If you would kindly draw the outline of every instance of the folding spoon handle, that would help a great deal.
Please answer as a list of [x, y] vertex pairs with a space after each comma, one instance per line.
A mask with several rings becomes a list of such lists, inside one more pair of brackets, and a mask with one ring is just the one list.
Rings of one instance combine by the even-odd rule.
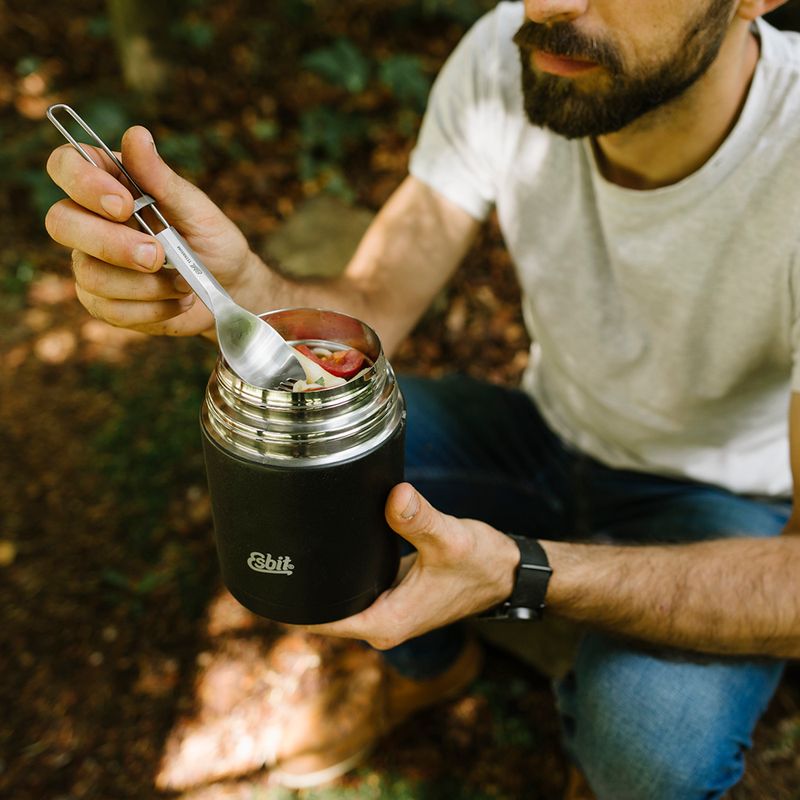
[[[168, 266], [172, 266], [183, 276], [200, 299], [215, 316], [223, 298], [230, 301], [230, 296], [192, 250], [184, 239], [166, 219], [157, 207], [155, 200], [141, 189], [116, 155], [93, 129], [67, 104], [57, 104], [50, 107], [47, 112], [47, 117], [77, 151], [92, 165], [100, 167], [87, 151], [69, 132], [56, 117], [56, 112], [61, 111], [66, 112], [96, 143], [115, 164], [139, 197], [134, 197], [134, 217], [143, 230], [153, 236], [161, 243], [166, 255]], [[156, 233], [147, 223], [141, 215], [141, 211], [149, 207], [163, 226], [163, 229]]]

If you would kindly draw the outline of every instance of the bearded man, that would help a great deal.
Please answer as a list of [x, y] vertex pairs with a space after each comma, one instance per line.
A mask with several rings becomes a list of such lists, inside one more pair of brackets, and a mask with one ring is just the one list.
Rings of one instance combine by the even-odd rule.
[[[800, 497], [800, 284], [797, 215], [800, 196], [800, 36], [780, 33], [759, 19], [781, 0], [530, 0], [501, 3], [467, 34], [437, 79], [408, 177], [381, 211], [340, 279], [297, 285], [267, 269], [217, 207], [160, 161], [144, 128], [129, 130], [122, 145], [126, 165], [207, 264], [238, 301], [254, 310], [296, 305], [327, 306], [348, 312], [374, 325], [390, 354], [455, 270], [486, 216], [495, 208], [522, 287], [525, 317], [534, 343], [520, 392], [461, 378], [402, 381], [408, 405], [408, 483], [395, 488], [387, 501], [387, 520], [413, 547], [396, 586], [362, 614], [314, 630], [362, 639], [385, 651], [387, 690], [342, 733], [324, 725], [276, 753], [277, 767], [288, 784], [321, 780], [349, 767], [383, 730], [420, 708], [463, 688], [479, 669], [478, 649], [455, 622], [477, 614], [534, 619], [543, 611], [587, 626], [572, 670], [555, 688], [566, 750], [600, 800], [680, 800], [720, 798], [739, 780], [752, 731], [779, 682], [785, 659], [800, 657], [800, 513], [792, 500]], [[155, 334], [187, 335], [208, 332], [212, 319], [181, 283], [159, 270], [164, 254], [155, 240], [122, 224], [132, 212], [132, 199], [112, 173], [87, 166], [70, 148], [59, 148], [48, 163], [51, 174], [72, 198], [53, 207], [46, 222], [53, 238], [72, 248], [79, 298], [96, 317]]]

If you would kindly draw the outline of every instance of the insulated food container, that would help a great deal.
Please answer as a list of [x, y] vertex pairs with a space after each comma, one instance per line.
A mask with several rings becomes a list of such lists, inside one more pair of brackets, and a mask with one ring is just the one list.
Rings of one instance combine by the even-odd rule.
[[201, 412], [201, 427], [218, 553], [224, 584], [240, 603], [257, 614], [285, 623], [316, 624], [344, 618], [369, 606], [395, 579], [399, 559], [398, 538], [385, 521], [384, 508], [390, 489], [403, 480], [404, 404], [393, 372], [372, 329], [355, 318], [332, 311], [299, 308], [260, 315], [289, 342], [334, 350], [354, 347], [367, 357], [364, 368], [340, 387], [303, 392], [258, 388], [236, 376], [221, 356], [210, 378]]

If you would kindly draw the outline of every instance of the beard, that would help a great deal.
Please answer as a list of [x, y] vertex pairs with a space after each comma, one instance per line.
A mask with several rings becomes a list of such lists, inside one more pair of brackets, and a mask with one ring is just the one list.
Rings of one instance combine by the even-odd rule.
[[[693, 20], [682, 41], [669, 57], [652, 66], [626, 71], [619, 49], [611, 42], [587, 37], [576, 30], [570, 22], [547, 25], [526, 21], [512, 39], [520, 50], [524, 107], [528, 119], [534, 125], [547, 128], [567, 138], [594, 137], [618, 131], [649, 112], [679, 97], [704, 74], [717, 57], [728, 30], [734, 0], [711, 0], [709, 6]], [[578, 81], [556, 75], [536, 71], [531, 67], [530, 54], [536, 48], [554, 55], [593, 61], [602, 68], [605, 87], [590, 91], [581, 88]]]

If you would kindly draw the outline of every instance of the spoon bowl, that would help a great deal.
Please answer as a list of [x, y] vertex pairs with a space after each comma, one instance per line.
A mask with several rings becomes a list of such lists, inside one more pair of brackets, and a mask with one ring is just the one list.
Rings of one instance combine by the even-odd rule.
[[276, 331], [256, 315], [233, 303], [225, 303], [217, 312], [215, 318], [218, 343], [223, 356], [233, 371], [248, 383], [263, 388], [271, 388], [282, 383], [306, 378], [305, 372], [291, 347], [275, 347], [274, 337], [279, 336]]
[[343, 384], [345, 380], [332, 374], [288, 344], [273, 327], [256, 315], [239, 306], [231, 300], [218, 298], [215, 316], [218, 344], [225, 359], [233, 371], [248, 383], [263, 388], [290, 387], [294, 381], [300, 380], [330, 388]]

